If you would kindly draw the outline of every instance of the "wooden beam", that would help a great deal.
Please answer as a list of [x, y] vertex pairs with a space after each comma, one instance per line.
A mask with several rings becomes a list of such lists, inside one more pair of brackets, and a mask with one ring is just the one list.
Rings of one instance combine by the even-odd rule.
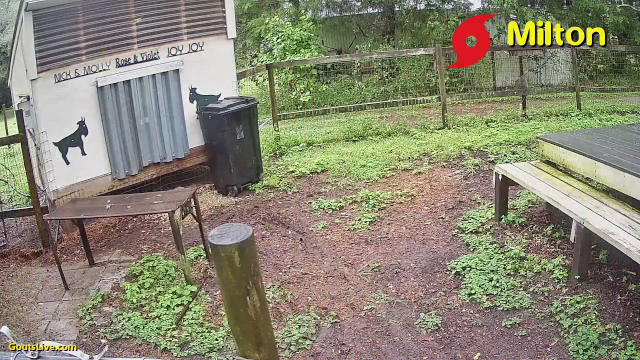
[[270, 100], [272, 119], [272, 123], [274, 130], [279, 131], [278, 120], [277, 102], [276, 95], [276, 86], [274, 76], [274, 64], [267, 64], [268, 81], [269, 89]]
[[26, 135], [26, 128], [22, 110], [17, 110], [15, 113], [19, 133], [23, 134], [24, 138], [21, 144], [23, 163], [29, 188], [32, 207], [34, 211], [34, 216], [39, 232], [39, 236], [43, 249], [50, 249], [50, 235], [48, 223], [44, 220], [43, 215], [42, 207], [40, 202], [37, 184], [35, 178], [34, 170], [31, 157], [29, 145]]
[[7, 146], [13, 144], [18, 144], [22, 142], [26, 139], [24, 135], [22, 134], [13, 134], [15, 135], [11, 135], [4, 137], [0, 138], [0, 147], [3, 146]]
[[415, 49], [400, 50], [377, 52], [350, 54], [330, 56], [298, 60], [292, 60], [275, 63], [273, 65], [274, 68], [285, 68], [295, 66], [326, 64], [359, 60], [372, 59], [380, 59], [401, 57], [408, 56], [414, 56], [435, 55], [435, 48], [420, 48]]
[[243, 70], [237, 73], [237, 81], [239, 81], [246, 78], [257, 75], [257, 74], [262, 73], [266, 71], [266, 66], [264, 65], [260, 65], [255, 67], [254, 67]]
[[112, 193], [116, 193], [123, 190], [166, 175], [198, 165], [207, 163], [209, 159], [204, 145], [191, 149], [189, 154], [182, 159], [177, 159], [169, 163], [162, 163], [149, 165], [142, 170], [136, 175], [119, 180], [114, 180], [110, 174], [106, 174], [92, 179], [71, 185], [62, 189], [56, 190], [54, 194], [56, 201], [64, 203], [67, 199], [80, 196], [85, 197]]
[[640, 200], [640, 186], [638, 186], [638, 178], [615, 168], [561, 147], [544, 141], [538, 140], [538, 151], [542, 158], [561, 166], [574, 172], [592, 179], [633, 198]]
[[448, 128], [447, 111], [447, 96], [445, 80], [444, 70], [444, 58], [442, 53], [442, 49], [439, 45], [436, 48], [436, 64], [437, 72], [439, 79], [439, 85], [441, 108], [441, 117], [443, 128]]

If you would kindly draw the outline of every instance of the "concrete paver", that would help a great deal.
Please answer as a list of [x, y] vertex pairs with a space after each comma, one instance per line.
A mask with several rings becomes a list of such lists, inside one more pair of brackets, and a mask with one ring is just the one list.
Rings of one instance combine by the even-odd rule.
[[102, 262], [90, 268], [85, 260], [69, 264], [64, 264], [63, 267], [70, 290], [65, 291], [62, 286], [56, 267], [45, 268], [41, 273], [43, 277], [43, 287], [37, 296], [38, 308], [38, 315], [42, 315], [42, 323], [37, 331], [43, 335], [43, 340], [65, 343], [74, 343], [77, 339], [79, 331], [79, 320], [77, 316], [77, 306], [84, 303], [98, 291], [109, 292], [126, 274], [127, 267], [136, 259], [123, 254], [119, 249], [112, 253], [102, 256]]

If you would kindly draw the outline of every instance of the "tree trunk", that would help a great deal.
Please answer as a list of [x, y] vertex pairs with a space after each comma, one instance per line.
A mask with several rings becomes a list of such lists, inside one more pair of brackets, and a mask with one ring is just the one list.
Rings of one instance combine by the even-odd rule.
[[384, 0], [382, 4], [382, 27], [381, 25], [382, 32], [382, 36], [385, 42], [389, 44], [395, 44], [396, 20], [396, 0]]

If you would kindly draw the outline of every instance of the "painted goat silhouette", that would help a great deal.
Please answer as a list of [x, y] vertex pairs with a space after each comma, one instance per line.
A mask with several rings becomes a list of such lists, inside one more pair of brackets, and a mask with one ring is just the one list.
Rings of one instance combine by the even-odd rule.
[[82, 137], [88, 136], [88, 128], [86, 125], [84, 116], [77, 124], [78, 128], [75, 132], [64, 138], [58, 142], [52, 142], [59, 150], [67, 166], [71, 163], [67, 160], [68, 149], [72, 147], [80, 147], [82, 157], [87, 155], [84, 150], [84, 143]]
[[192, 103], [196, 102], [197, 107], [211, 105], [209, 104], [214, 104], [218, 102], [221, 94], [215, 95], [202, 95], [197, 93], [197, 88], [191, 87], [190, 85], [189, 90], [189, 102]]

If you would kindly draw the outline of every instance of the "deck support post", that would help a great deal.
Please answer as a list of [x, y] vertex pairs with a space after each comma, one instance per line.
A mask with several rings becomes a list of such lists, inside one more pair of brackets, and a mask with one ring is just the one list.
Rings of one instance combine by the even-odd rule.
[[574, 220], [573, 225], [575, 229], [575, 239], [572, 264], [570, 276], [570, 284], [576, 284], [579, 280], [581, 281], [587, 278], [591, 259], [591, 251], [593, 242], [596, 236], [593, 232]]
[[494, 173], [495, 195], [494, 199], [495, 215], [495, 221], [499, 223], [503, 217], [507, 214], [508, 210], [508, 206], [509, 186], [512, 185], [512, 181], [504, 175], [497, 173]]
[[259, 263], [255, 238], [252, 227], [244, 224], [225, 224], [216, 228], [209, 233], [209, 241], [217, 275], [218, 283], [223, 299], [230, 329], [235, 341], [238, 354], [242, 358], [258, 360], [278, 360], [279, 358]]

